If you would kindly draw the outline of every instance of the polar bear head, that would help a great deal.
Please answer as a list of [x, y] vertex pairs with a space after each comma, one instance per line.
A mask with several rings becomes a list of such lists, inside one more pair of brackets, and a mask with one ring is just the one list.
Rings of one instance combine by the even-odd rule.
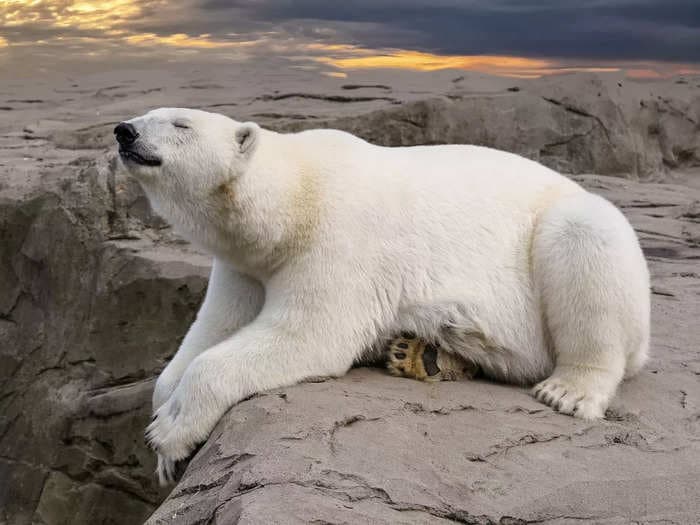
[[202, 194], [244, 173], [257, 144], [260, 128], [254, 123], [240, 123], [220, 114], [191, 109], [177, 108], [159, 108], [141, 116], [118, 124], [114, 130], [119, 146], [119, 153], [123, 163], [130, 173], [140, 180], [148, 192], [152, 190], [161, 194], [185, 196]]
[[319, 219], [319, 200], [316, 180], [309, 169], [301, 169], [296, 165], [303, 156], [293, 138], [260, 128], [256, 123], [239, 123], [223, 115], [190, 109], [162, 108], [116, 125], [115, 132], [122, 164], [141, 184], [155, 210], [191, 241], [216, 255], [234, 259], [247, 271], [266, 265], [307, 242]]

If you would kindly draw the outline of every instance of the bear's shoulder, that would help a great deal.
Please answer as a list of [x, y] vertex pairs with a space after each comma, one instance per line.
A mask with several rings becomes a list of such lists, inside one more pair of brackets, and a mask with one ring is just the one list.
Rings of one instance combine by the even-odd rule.
[[323, 145], [332, 146], [354, 147], [369, 146], [371, 144], [363, 139], [352, 134], [341, 130], [335, 129], [316, 128], [299, 132], [288, 136], [293, 138], [295, 142], [307, 143], [315, 147], [319, 147]]

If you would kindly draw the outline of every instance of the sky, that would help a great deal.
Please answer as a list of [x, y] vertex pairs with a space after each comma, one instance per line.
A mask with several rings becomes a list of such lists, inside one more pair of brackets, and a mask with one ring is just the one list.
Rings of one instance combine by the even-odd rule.
[[509, 76], [530, 77], [576, 70], [623, 71], [630, 77], [650, 77], [700, 73], [700, 0], [204, 0], [0, 0], [0, 68], [69, 69], [73, 63], [92, 64], [96, 67], [115, 67], [184, 61], [251, 62], [281, 61], [292, 67], [315, 69], [321, 74], [341, 77], [356, 69], [393, 68], [428, 71], [447, 68], [464, 69]]

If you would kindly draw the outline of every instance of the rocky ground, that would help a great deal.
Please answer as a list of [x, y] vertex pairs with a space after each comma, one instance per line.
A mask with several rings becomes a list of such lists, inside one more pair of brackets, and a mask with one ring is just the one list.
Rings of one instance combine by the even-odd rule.
[[[537, 80], [505, 79], [447, 71], [426, 75], [377, 72], [350, 79], [321, 78], [311, 73], [248, 75], [244, 72], [150, 71], [31, 81], [4, 79], [0, 85], [0, 475], [0, 524], [140, 523], [154, 512], [149, 523], [398, 522], [528, 523], [627, 522], [695, 523], [700, 510], [697, 488], [700, 484], [700, 199], [700, 78], [687, 78], [655, 83], [634, 83], [621, 77], [576, 75]], [[381, 370], [359, 369], [341, 379], [302, 385], [254, 397], [229, 411], [169, 497], [153, 480], [154, 460], [142, 441], [154, 378], [176, 348], [204, 293], [210, 260], [181, 241], [159, 217], [153, 215], [137, 185], [116, 169], [110, 132], [117, 121], [161, 105], [200, 107], [286, 131], [322, 125], [350, 130], [376, 143], [391, 145], [467, 142], [513, 150], [563, 171], [620, 205], [639, 233], [653, 276], [653, 337], [651, 362], [639, 377], [625, 384], [606, 420], [592, 425], [550, 412], [521, 389], [479, 381], [428, 385], [387, 376]]]

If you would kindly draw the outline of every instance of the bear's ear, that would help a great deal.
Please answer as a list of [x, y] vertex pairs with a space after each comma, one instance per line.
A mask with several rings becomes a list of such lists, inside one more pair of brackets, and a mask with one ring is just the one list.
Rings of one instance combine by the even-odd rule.
[[256, 123], [250, 122], [245, 123], [242, 123], [236, 131], [235, 136], [236, 144], [240, 153], [245, 154], [251, 154], [257, 142], [260, 128]]

